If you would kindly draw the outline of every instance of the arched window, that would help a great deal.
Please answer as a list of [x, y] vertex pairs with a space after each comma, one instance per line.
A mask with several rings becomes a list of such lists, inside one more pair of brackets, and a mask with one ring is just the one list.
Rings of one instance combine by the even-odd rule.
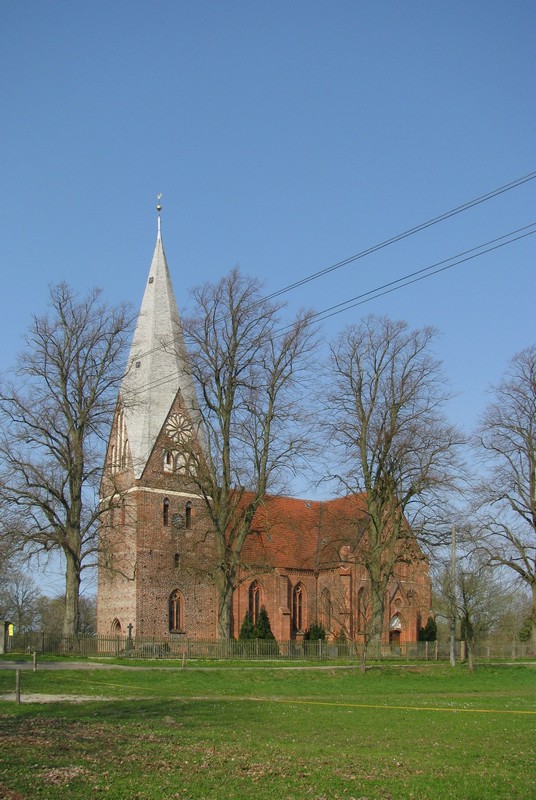
[[248, 605], [250, 620], [256, 625], [259, 616], [260, 608], [260, 588], [258, 583], [255, 581], [249, 586], [249, 605]]
[[186, 504], [185, 509], [185, 527], [186, 529], [190, 529], [192, 525], [192, 504], [189, 500]]
[[331, 631], [331, 598], [329, 589], [323, 588], [321, 595], [321, 621], [323, 626], [326, 631]]
[[294, 588], [293, 592], [292, 605], [293, 623], [295, 631], [301, 632], [306, 628], [305, 598], [305, 589], [302, 583], [298, 583]]
[[123, 446], [121, 457], [121, 467], [126, 470], [127, 465], [128, 443], [128, 439], [125, 439]]
[[164, 451], [163, 467], [165, 472], [173, 472], [173, 455], [171, 451]]
[[169, 601], [169, 631], [173, 633], [183, 632], [184, 627], [184, 601], [182, 593], [178, 590], [174, 590], [170, 596]]
[[111, 627], [111, 631], [113, 635], [120, 635], [122, 631], [122, 629], [120, 621], [116, 618], [115, 618], [112, 623]]
[[169, 523], [169, 499], [166, 497], [163, 502], [163, 525], [168, 527]]
[[366, 619], [366, 604], [365, 587], [361, 587], [357, 594], [357, 632], [362, 635], [365, 631]]

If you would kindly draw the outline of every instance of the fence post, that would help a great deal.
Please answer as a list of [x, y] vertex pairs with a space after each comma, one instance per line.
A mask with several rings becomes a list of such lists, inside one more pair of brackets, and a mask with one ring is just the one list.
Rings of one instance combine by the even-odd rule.
[[17, 704], [20, 704], [21, 700], [20, 699], [20, 677], [21, 673], [20, 669], [16, 669], [16, 685], [15, 689], [16, 699]]
[[36, 672], [37, 670], [37, 653], [35, 649], [33, 652], [33, 671]]

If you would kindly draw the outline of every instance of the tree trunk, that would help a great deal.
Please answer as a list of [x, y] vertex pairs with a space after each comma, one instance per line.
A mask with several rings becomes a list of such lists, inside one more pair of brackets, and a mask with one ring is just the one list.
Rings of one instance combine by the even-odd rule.
[[80, 580], [80, 569], [77, 560], [69, 550], [64, 552], [66, 560], [65, 587], [65, 605], [63, 629], [63, 635], [66, 637], [73, 637], [77, 635], [79, 626], [79, 602]]
[[533, 654], [536, 653], [536, 580], [531, 584], [532, 598], [531, 623], [532, 623], [531, 632], [531, 636], [530, 640], [532, 647]]
[[369, 573], [371, 584], [371, 608], [365, 637], [364, 660], [371, 657], [376, 659], [380, 658], [381, 652], [381, 647], [384, 619], [384, 585], [381, 579], [376, 579]]
[[233, 582], [226, 572], [222, 571], [217, 577], [216, 583], [218, 594], [218, 635], [219, 639], [228, 641], [231, 637], [233, 620], [232, 611], [232, 605], [234, 589]]
[[474, 642], [469, 639], [466, 641], [467, 648], [468, 668], [469, 672], [474, 673]]

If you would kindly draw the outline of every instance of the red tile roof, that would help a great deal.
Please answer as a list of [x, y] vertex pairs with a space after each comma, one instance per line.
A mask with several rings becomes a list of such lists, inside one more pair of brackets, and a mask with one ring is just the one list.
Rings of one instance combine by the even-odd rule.
[[252, 565], [264, 565], [286, 569], [303, 569], [312, 570], [332, 567], [339, 563], [354, 548], [363, 530], [366, 517], [364, 495], [352, 495], [327, 501], [311, 501], [289, 497], [266, 497], [254, 516], [251, 535], [247, 539], [242, 552], [242, 560]]

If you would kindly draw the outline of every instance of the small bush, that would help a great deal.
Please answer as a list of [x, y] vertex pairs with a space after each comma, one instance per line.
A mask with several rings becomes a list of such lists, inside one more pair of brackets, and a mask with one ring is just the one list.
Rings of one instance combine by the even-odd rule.
[[522, 624], [518, 634], [518, 637], [521, 642], [526, 642], [531, 639], [532, 629], [533, 623], [531, 618], [527, 617]]
[[275, 638], [272, 632], [268, 615], [265, 607], [262, 606], [256, 623], [254, 624], [251, 616], [248, 611], [244, 617], [239, 636], [239, 640], [259, 639], [262, 640], [274, 640]]
[[320, 623], [315, 621], [311, 626], [304, 634], [304, 641], [324, 641], [326, 638], [326, 632], [323, 625]]
[[418, 641], [436, 641], [437, 637], [437, 625], [435, 619], [431, 617], [429, 617], [425, 626], [420, 628], [418, 634]]
[[252, 620], [251, 616], [249, 612], [247, 612], [244, 618], [239, 635], [239, 640], [247, 640], [255, 638], [255, 627]]
[[260, 610], [258, 619], [254, 627], [254, 638], [265, 640], [274, 640], [275, 638], [272, 632], [268, 615], [265, 607], [263, 605]]

